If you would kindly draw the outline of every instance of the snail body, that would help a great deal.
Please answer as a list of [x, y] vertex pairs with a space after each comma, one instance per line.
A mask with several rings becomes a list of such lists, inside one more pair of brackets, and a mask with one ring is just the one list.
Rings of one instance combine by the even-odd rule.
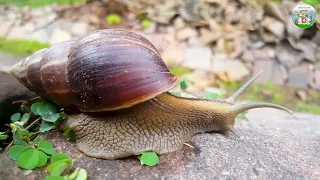
[[20, 82], [43, 98], [50, 100], [65, 108], [76, 108], [82, 113], [66, 114], [66, 118], [61, 125], [61, 129], [70, 129], [75, 133], [79, 150], [89, 156], [98, 158], [113, 159], [125, 157], [147, 151], [154, 151], [160, 155], [180, 149], [184, 143], [190, 141], [195, 134], [213, 131], [226, 131], [231, 130], [237, 114], [249, 109], [263, 107], [275, 108], [292, 113], [291, 111], [278, 105], [260, 102], [255, 102], [239, 105], [234, 105], [236, 98], [257, 78], [259, 74], [252, 78], [230, 97], [224, 101], [184, 98], [175, 96], [167, 92], [179, 82], [179, 78], [173, 75], [163, 62], [160, 54], [154, 46], [145, 37], [129, 31], [111, 29], [113, 30], [98, 30], [76, 41], [68, 41], [57, 44], [47, 49], [41, 50], [13, 66], [10, 71]]

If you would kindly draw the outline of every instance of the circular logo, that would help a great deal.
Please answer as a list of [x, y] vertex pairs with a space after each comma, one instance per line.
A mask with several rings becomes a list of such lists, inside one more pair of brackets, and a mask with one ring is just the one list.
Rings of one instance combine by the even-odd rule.
[[307, 4], [300, 4], [295, 7], [292, 12], [292, 19], [295, 25], [300, 28], [304, 28], [303, 29], [311, 27], [315, 22], [316, 20], [316, 12], [314, 8], [311, 5]]

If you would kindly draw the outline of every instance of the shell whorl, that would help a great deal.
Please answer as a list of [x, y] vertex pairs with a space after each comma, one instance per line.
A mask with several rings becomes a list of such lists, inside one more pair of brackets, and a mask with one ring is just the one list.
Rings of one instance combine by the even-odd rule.
[[174, 87], [178, 82], [178, 78], [171, 73], [163, 61], [160, 54], [150, 41], [142, 36], [130, 31], [110, 29], [111, 30], [101, 30], [95, 31], [83, 37], [76, 41], [67, 41], [59, 43], [47, 49], [40, 50], [13, 66], [10, 72], [24, 85], [44, 98], [52, 100], [62, 107], [69, 107], [76, 106], [80, 111], [87, 112], [94, 112], [114, 110], [130, 107], [141, 102], [148, 100]]

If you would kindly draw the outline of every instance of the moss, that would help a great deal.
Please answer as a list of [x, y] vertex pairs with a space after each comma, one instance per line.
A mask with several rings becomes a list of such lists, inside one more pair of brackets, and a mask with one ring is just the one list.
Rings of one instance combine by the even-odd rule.
[[73, 3], [78, 3], [85, 2], [85, 0], [0, 0], [0, 4], [13, 4], [20, 7], [24, 6], [37, 7], [41, 7], [55, 3], [62, 4], [67, 4], [72, 2]]
[[30, 55], [39, 50], [45, 48], [49, 47], [49, 44], [47, 44], [41, 43], [37, 41], [23, 40], [17, 40], [19, 39], [14, 40], [10, 40], [2, 38], [0, 38], [0, 52], [2, 52], [12, 54], [18, 56], [26, 56]]
[[320, 106], [313, 104], [308, 104], [304, 102], [299, 102], [296, 107], [296, 108], [298, 111], [312, 113], [320, 115]]
[[193, 71], [192, 70], [188, 68], [182, 67], [176, 66], [178, 67], [174, 67], [170, 68], [170, 70], [174, 75], [178, 76], [187, 75], [185, 74], [189, 74]]

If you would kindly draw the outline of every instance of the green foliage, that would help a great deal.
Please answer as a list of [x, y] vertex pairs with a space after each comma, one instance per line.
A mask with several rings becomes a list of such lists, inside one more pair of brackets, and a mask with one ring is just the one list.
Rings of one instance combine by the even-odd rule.
[[0, 132], [0, 142], [2, 140], [6, 140], [8, 137], [7, 133], [6, 135], [5, 132]]
[[73, 3], [81, 3], [86, 1], [84, 0], [0, 0], [0, 4], [13, 4], [19, 7], [27, 6], [34, 7], [41, 7], [55, 3], [62, 4], [67, 4], [72, 2]]
[[303, 102], [299, 102], [296, 107], [297, 110], [302, 112], [306, 112], [315, 114], [320, 115], [320, 106], [314, 105], [315, 104], [310, 104]]
[[37, 41], [24, 40], [10, 39], [10, 40], [8, 39], [0, 38], [0, 52], [2, 52], [12, 54], [18, 56], [26, 56], [30, 55], [39, 50], [45, 48], [49, 47], [51, 45], [47, 44], [41, 43]]
[[154, 152], [143, 152], [139, 158], [140, 160], [141, 165], [154, 166], [158, 164], [159, 160], [158, 155]]
[[109, 14], [107, 17], [107, 23], [110, 25], [116, 24], [120, 24], [121, 22], [121, 17], [116, 14], [112, 13], [113, 14]]
[[11, 147], [10, 147], [8, 152], [10, 157], [14, 160], [18, 162], [19, 167], [20, 167], [24, 169], [35, 169], [35, 168], [44, 166], [46, 164], [48, 156], [50, 156], [54, 151], [53, 145], [50, 142], [37, 139], [38, 142], [34, 142], [30, 141], [27, 145], [28, 146], [22, 145], [15, 145]]
[[177, 66], [175, 67], [170, 68], [170, 70], [174, 75], [178, 76], [187, 75], [185, 74], [190, 74], [192, 71], [193, 70], [188, 68]]
[[209, 92], [207, 93], [203, 96], [204, 99], [213, 100], [223, 97], [222, 96], [220, 93]]
[[76, 142], [76, 136], [75, 135], [72, 131], [68, 129], [68, 130], [65, 131], [63, 135], [69, 139], [69, 141], [74, 142]]
[[147, 19], [143, 19], [145, 20], [142, 20], [141, 24], [144, 29], [146, 29], [150, 27], [151, 23], [151, 21]]
[[237, 115], [236, 119], [237, 118], [247, 121], [249, 120], [247, 116], [248, 111], [245, 111], [243, 112], [238, 115]]
[[187, 89], [189, 85], [193, 85], [194, 83], [194, 82], [187, 79], [187, 78], [184, 77], [180, 79], [179, 85], [182, 90], [186, 90]]
[[10, 119], [12, 122], [19, 121], [21, 117], [21, 114], [20, 113], [17, 113], [13, 114], [10, 118]]

